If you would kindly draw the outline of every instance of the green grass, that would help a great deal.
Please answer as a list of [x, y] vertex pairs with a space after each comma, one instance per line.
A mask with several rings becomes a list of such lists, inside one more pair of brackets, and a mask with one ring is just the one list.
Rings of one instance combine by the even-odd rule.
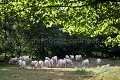
[[47, 68], [40, 69], [36, 69], [34, 70], [29, 67], [31, 66], [27, 66], [25, 69], [19, 68], [20, 67], [14, 65], [10, 65], [6, 63], [0, 63], [0, 80], [120, 80], [120, 67], [118, 66], [116, 66], [104, 69], [96, 67], [92, 68], [80, 69], [82, 68], [68, 68], [64, 69], [66, 68], [56, 69], [57, 68], [51, 69], [45, 69]]
[[81, 69], [76, 68], [78, 69], [76, 69], [72, 71], [71, 70], [71, 74], [83, 75], [90, 76], [95, 74], [96, 73], [91, 70]]
[[78, 68], [74, 70], [72, 70], [70, 74], [84, 76], [84, 79], [82, 80], [86, 79], [84, 80], [120, 80], [120, 67], [113, 67], [109, 68], [103, 68], [105, 69], [101, 68], [96, 68], [82, 69], [78, 69]]

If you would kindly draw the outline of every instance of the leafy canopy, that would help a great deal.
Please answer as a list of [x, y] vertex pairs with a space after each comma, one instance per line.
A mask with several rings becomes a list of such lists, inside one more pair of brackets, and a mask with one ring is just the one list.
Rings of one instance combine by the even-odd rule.
[[[77, 35], [79, 34], [91, 37], [93, 37], [101, 35], [106, 35], [108, 36], [106, 40], [105, 41], [106, 45], [108, 45], [112, 43], [113, 47], [116, 44], [120, 43], [120, 33], [119, 29], [120, 21], [120, 2], [105, 1], [89, 0], [47, 0], [12, 0], [8, 1], [5, 5], [1, 0], [2, 5], [0, 5], [0, 18], [1, 18], [0, 22], [3, 23], [6, 19], [9, 24], [14, 25], [15, 25], [15, 23], [19, 24], [25, 29], [36, 26], [37, 23], [42, 22], [43, 25], [47, 27], [50, 27], [60, 25], [64, 26], [65, 27], [60, 29], [64, 32], [68, 32], [70, 35], [77, 34]], [[118, 34], [112, 38], [111, 35], [114, 34]], [[14, 26], [10, 26], [12, 27]]]

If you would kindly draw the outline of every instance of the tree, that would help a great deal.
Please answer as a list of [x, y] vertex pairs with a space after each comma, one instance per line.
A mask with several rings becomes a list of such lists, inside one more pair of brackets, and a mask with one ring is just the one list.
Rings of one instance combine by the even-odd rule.
[[[62, 26], [64, 26], [58, 29], [64, 33], [68, 32], [70, 36], [64, 37], [62, 37], [58, 36], [63, 39], [64, 38], [71, 39], [69, 38], [75, 39], [71, 37], [77, 34], [77, 38], [79, 36], [84, 36], [88, 38], [86, 39], [92, 39], [96, 38], [100, 40], [101, 44], [93, 44], [98, 46], [103, 45], [102, 41], [107, 46], [111, 46], [111, 48], [118, 45], [120, 42], [120, 33], [119, 29], [120, 19], [119, 15], [120, 13], [120, 2], [114, 2], [110, 1], [106, 1], [88, 0], [56, 0], [17, 0], [19, 1], [13, 0], [4, 0], [4, 2], [1, 0], [0, 1], [2, 5], [0, 5], [0, 22], [1, 30], [0, 32], [3, 40], [4, 38], [5, 40], [6, 41], [1, 43], [2, 45], [8, 41], [9, 36], [11, 36], [11, 33], [16, 35], [12, 35], [12, 39], [15, 39], [15, 41], [12, 41], [13, 45], [16, 45], [16, 43], [19, 43], [15, 49], [20, 49], [20, 53], [25, 51], [21, 48], [25, 48], [26, 45], [27, 47], [26, 51], [33, 51], [34, 55], [40, 48], [42, 52], [43, 51], [48, 52], [45, 50], [51, 50], [51, 49], [50, 45], [48, 48], [37, 44], [38, 43], [32, 44], [31, 45], [31, 40], [35, 38], [38, 40], [38, 39], [42, 39], [50, 37], [51, 38], [55, 38], [55, 36], [53, 32], [49, 33], [49, 28], [50, 26], [51, 28], [50, 29], [55, 26], [57, 27]], [[92, 44], [81, 44], [85, 47], [80, 49], [87, 49], [87, 47]], [[68, 42], [67, 44], [63, 44], [63, 45], [68, 46], [74, 45]], [[19, 42], [23, 39], [26, 39], [25, 43], [23, 43]], [[25, 34], [28, 32], [30, 34]], [[58, 48], [61, 49], [61, 46]], [[47, 29], [48, 31], [46, 34]], [[34, 48], [31, 47], [35, 46], [34, 47]], [[28, 35], [29, 37], [26, 36]], [[28, 41], [29, 43], [26, 42]], [[80, 44], [75, 44], [78, 45]], [[91, 50], [94, 48], [90, 49]]]

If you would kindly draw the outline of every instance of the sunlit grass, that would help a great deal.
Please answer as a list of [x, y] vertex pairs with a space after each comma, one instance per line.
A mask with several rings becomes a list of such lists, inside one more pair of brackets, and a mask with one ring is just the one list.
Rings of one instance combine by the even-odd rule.
[[[71, 71], [71, 73], [69, 73], [74, 75], [86, 76], [87, 79], [85, 79], [85, 80], [120, 80], [120, 67], [117, 67], [117, 66], [116, 67], [111, 67], [111, 68], [89, 68], [89, 69], [81, 69], [81, 68], [77, 68], [75, 70]], [[88, 76], [89, 78], [87, 78]], [[90, 76], [90, 77], [89, 76]], [[84, 79], [83, 79], [84, 80]]]
[[86, 76], [94, 75], [96, 73], [91, 70], [81, 69], [76, 68], [78, 69], [76, 69], [70, 72], [73, 74], [82, 75], [88, 75]]
[[5, 62], [5, 65], [1, 65], [0, 68], [0, 80], [120, 80], [120, 67], [118, 66], [116, 66], [108, 68], [99, 68], [101, 67], [88, 68], [84, 69], [80, 68], [47, 68], [37, 69], [33, 69], [29, 66], [24, 67], [26, 68], [21, 68], [17, 66], [13, 65], [9, 65], [8, 63], [8, 66]]

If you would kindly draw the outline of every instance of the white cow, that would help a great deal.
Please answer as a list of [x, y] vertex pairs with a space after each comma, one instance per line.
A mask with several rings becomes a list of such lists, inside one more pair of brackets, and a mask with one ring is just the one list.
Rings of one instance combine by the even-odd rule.
[[73, 65], [73, 64], [72, 60], [64, 58], [65, 62], [66, 60], [66, 65]]
[[51, 69], [54, 65], [54, 63], [53, 59], [51, 59], [49, 60], [50, 64]]
[[45, 66], [50, 68], [51, 67], [51, 63], [50, 60], [45, 60], [44, 62]]
[[26, 65], [26, 61], [22, 61], [21, 66], [23, 69]]
[[57, 67], [62, 68], [62, 67], [66, 67], [66, 60], [62, 59], [60, 59], [59, 61], [58, 59]]
[[16, 57], [15, 58], [11, 58], [9, 61], [10, 64], [17, 64], [19, 59]]
[[101, 68], [110, 68], [110, 64], [106, 64], [106, 65], [101, 66]]
[[76, 61], [78, 61], [82, 60], [82, 56], [80, 55], [76, 55], [75, 57]]
[[65, 57], [66, 59], [70, 59], [70, 58], [67, 54]]
[[20, 56], [19, 59], [22, 60], [23, 60], [27, 62], [31, 60], [29, 56]]
[[22, 64], [22, 60], [18, 60], [18, 66], [20, 66], [21, 68]]
[[38, 67], [41, 68], [43, 67], [43, 61], [41, 59], [38, 63]]
[[45, 60], [49, 60], [50, 58], [49, 57], [45, 57]]
[[88, 67], [89, 65], [89, 60], [87, 59], [85, 60], [83, 60], [81, 65], [85, 67], [84, 68]]
[[31, 65], [33, 69], [38, 68], [38, 61], [34, 60], [36, 61], [32, 61], [31, 64]]
[[96, 62], [99, 67], [101, 63], [101, 59], [99, 57], [96, 61]]
[[57, 57], [58, 56], [54, 56], [51, 58], [54, 62], [54, 64], [57, 64], [57, 60], [58, 62]]
[[70, 55], [70, 59], [73, 60], [74, 60], [74, 55]]

